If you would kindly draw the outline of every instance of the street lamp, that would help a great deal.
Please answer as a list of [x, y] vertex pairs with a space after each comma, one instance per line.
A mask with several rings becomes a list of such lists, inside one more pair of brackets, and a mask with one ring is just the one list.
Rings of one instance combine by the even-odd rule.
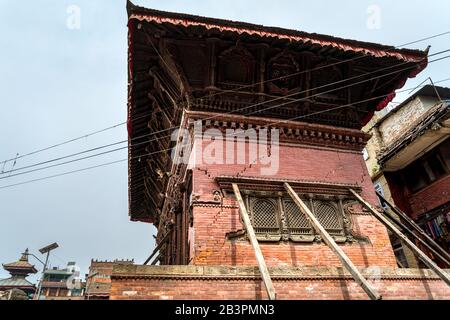
[[45, 263], [35, 255], [31, 253], [27, 252], [23, 252], [25, 253], [22, 253], [22, 255], [32, 256], [36, 259], [44, 266], [45, 266]]
[[[38, 286], [38, 291], [36, 297], [37, 300], [40, 300], [40, 297], [42, 288], [42, 284], [44, 277], [45, 271], [47, 267], [50, 251], [55, 249], [59, 247], [59, 246], [56, 242], [40, 249], [39, 250], [41, 254], [43, 254], [47, 253], [45, 261], [44, 266], [42, 273], [41, 279]], [[41, 260], [39, 259], [38, 259], [39, 261]]]

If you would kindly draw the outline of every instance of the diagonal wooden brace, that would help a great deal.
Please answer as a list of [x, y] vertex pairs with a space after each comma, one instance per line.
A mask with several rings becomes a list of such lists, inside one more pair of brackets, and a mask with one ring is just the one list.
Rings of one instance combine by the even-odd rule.
[[444, 271], [440, 268], [425, 254], [412, 242], [400, 231], [386, 218], [376, 210], [357, 193], [354, 190], [350, 189], [350, 191], [363, 206], [367, 209], [388, 229], [401, 239], [405, 245], [409, 247], [417, 257], [421, 260], [441, 278], [446, 284], [450, 286], [450, 276]]
[[[376, 193], [380, 200], [385, 203], [399, 216], [404, 220], [420, 235], [427, 241], [425, 242], [414, 233], [412, 231], [410, 234], [430, 250], [433, 254], [437, 256], [450, 267], [450, 254], [447, 252], [440, 246], [421, 229], [413, 220], [397, 207], [388, 201], [377, 191]], [[395, 219], [396, 224], [397, 222], [402, 223]], [[408, 228], [404, 230], [409, 230]]]
[[270, 300], [275, 300], [276, 296], [275, 290], [263, 256], [259, 245], [252, 225], [239, 189], [237, 184], [233, 183], [232, 186], [235, 195], [239, 205], [241, 215], [246, 231], [254, 250], [259, 269], [261, 273], [266, 290], [267, 293]]
[[305, 214], [307, 218], [310, 222], [314, 229], [317, 231], [324, 241], [330, 248], [338, 257], [343, 265], [350, 273], [354, 279], [363, 289], [372, 300], [379, 300], [382, 298], [379, 294], [369, 283], [359, 271], [356, 267], [340, 247], [336, 243], [334, 240], [324, 228], [306, 205], [288, 183], [284, 183], [284, 186], [288, 193], [299, 208], [301, 212]]

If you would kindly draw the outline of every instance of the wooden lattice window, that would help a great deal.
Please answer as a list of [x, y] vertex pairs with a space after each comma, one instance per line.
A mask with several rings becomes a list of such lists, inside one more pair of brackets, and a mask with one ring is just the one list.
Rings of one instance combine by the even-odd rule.
[[272, 198], [265, 198], [251, 197], [250, 200], [250, 211], [252, 224], [255, 230], [257, 237], [262, 240], [271, 241], [279, 241], [281, 236], [280, 228], [280, 224], [279, 211], [277, 200]]
[[343, 224], [341, 216], [338, 213], [338, 209], [336, 205], [330, 201], [326, 202], [322, 201], [314, 201], [314, 208], [313, 212], [321, 224], [325, 229], [327, 231], [332, 235], [343, 235]]
[[[284, 199], [283, 202], [285, 215], [289, 233], [289, 238], [294, 241], [313, 241], [315, 236], [312, 227], [306, 217], [304, 213], [302, 213], [298, 207], [293, 201], [288, 199]], [[306, 205], [310, 208], [309, 202], [306, 202]]]
[[[246, 196], [246, 201], [251, 221], [257, 237], [259, 241], [269, 241], [290, 240], [296, 242], [311, 242], [317, 239], [318, 235], [312, 227], [305, 215], [291, 199], [281, 196], [274, 197], [260, 196]], [[302, 199], [326, 230], [336, 241], [341, 242], [346, 241], [347, 237], [346, 231], [344, 224], [343, 210], [338, 201], [334, 200], [314, 200]]]

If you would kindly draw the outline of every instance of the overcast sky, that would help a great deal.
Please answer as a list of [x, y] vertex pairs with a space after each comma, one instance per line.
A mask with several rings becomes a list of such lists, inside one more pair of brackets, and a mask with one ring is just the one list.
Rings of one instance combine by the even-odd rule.
[[[0, 161], [94, 131], [126, 121], [127, 73], [127, 18], [124, 0], [36, 0], [30, 1], [0, 0]], [[109, 166], [0, 190], [0, 263], [15, 261], [26, 247], [39, 256], [38, 249], [57, 240], [60, 246], [51, 257], [51, 265], [63, 267], [69, 261], [76, 261], [81, 268], [82, 274], [86, 273], [91, 259], [134, 258], [136, 262], [142, 263], [154, 247], [153, 237], [154, 227], [148, 224], [129, 221], [127, 209], [127, 163], [123, 162]], [[199, 1], [159, 1], [141, 0], [134, 3], [156, 9], [251, 22], [392, 45], [398, 45], [450, 30], [450, 1], [359, 1], [261, 1]], [[67, 145], [18, 160], [16, 168], [105, 144], [127, 139], [125, 125]], [[64, 166], [0, 180], [0, 187], [124, 158], [128, 155], [124, 150], [118, 152]], [[430, 76], [436, 81], [450, 77], [450, 59], [431, 64], [416, 78], [408, 81], [404, 87], [413, 87]], [[450, 48], [450, 34], [410, 46], [417, 49], [424, 49], [430, 44], [432, 53]], [[80, 9], [80, 28], [72, 18]], [[407, 94], [401, 94], [394, 101], [401, 101]], [[0, 278], [7, 277], [7, 273], [1, 269]], [[4, 170], [10, 170], [12, 163], [7, 163]], [[41, 270], [39, 263], [32, 258], [32, 262]], [[449, 86], [450, 82], [440, 84]]]

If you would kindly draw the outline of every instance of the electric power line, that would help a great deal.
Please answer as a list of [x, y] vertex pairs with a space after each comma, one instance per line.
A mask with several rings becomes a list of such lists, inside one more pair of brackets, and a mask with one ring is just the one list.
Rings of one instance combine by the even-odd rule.
[[[279, 80], [298, 75], [305, 72], [309, 72], [332, 66], [356, 60], [367, 57], [366, 55], [340, 61], [332, 64], [328, 64], [311, 69], [305, 70], [291, 74], [272, 79], [262, 81], [248, 85], [243, 85], [233, 90], [226, 90], [210, 94], [202, 98], [212, 97], [216, 95], [223, 94], [246, 88], [251, 87], [268, 82]], [[117, 127], [128, 123], [125, 121], [109, 127], [102, 129], [77, 137], [43, 148], [21, 155], [15, 157], [1, 161], [3, 163], [3, 167], [8, 162], [23, 158], [31, 155], [45, 151], [82, 139]], [[428, 40], [449, 34], [450, 34], [450, 31], [446, 31], [438, 34], [433, 35], [392, 47], [384, 51], [388, 51], [396, 49], [406, 46]], [[148, 115], [144, 115], [131, 120], [135, 120], [146, 117]], [[160, 55], [158, 50], [154, 47], [161, 59], [163, 58]]]
[[[16, 186], [49, 179], [74, 173], [85, 171], [92, 169], [106, 166], [130, 160], [126, 158], [101, 164], [79, 169], [48, 176], [43, 177], [3, 186], [0, 186], [0, 189], [10, 188]], [[389, 95], [388, 94], [378, 96], [340, 106], [332, 108], [311, 113], [312, 114], [304, 115], [300, 116], [289, 119], [277, 121], [267, 125], [268, 126], [273, 126], [274, 124], [281, 123], [285, 121], [290, 121], [295, 120], [330, 111], [351, 106], [358, 103], [367, 102], [372, 100], [376, 100]], [[134, 159], [139, 158], [144, 156], [148, 156], [168, 151], [174, 149], [176, 147], [170, 148], [136, 156], [129, 158]], [[435, 83], [439, 83], [450, 80], [450, 78], [446, 78], [435, 82]], [[412, 89], [410, 88], [400, 90], [396, 93], [405, 92]]]
[[[57, 161], [78, 155], [90, 152], [111, 146], [126, 142], [127, 140], [117, 142], [72, 154], [34, 164], [23, 167], [10, 170], [4, 173], [11, 173], [8, 176], [0, 177], [0, 180], [7, 178], [25, 174], [67, 164], [107, 154], [125, 149], [131, 146], [135, 146], [148, 143], [172, 136], [170, 135], [161, 137], [155, 139], [133, 144], [128, 146], [119, 148], [71, 160], [60, 163], [22, 172], [15, 174], [11, 174], [13, 172], [18, 171], [48, 163]], [[265, 108], [261, 110], [257, 110], [246, 114], [247, 116], [256, 113], [300, 101], [316, 96], [343, 89], [344, 88], [349, 87], [378, 78], [384, 77], [393, 73], [402, 72], [415, 66], [406, 68], [389, 73], [367, 79], [341, 87], [315, 94], [311, 96], [298, 99], [294, 99], [294, 101], [290, 101]], [[401, 65], [406, 63], [400, 63], [400, 64], [380, 69], [375, 71], [350, 78], [341, 80], [311, 89], [311, 91], [321, 88], [339, 83], [348, 81], [352, 79], [367, 75], [371, 73], [375, 73]], [[240, 109], [244, 109], [254, 107], [264, 103], [262, 102]], [[450, 55], [442, 58], [436, 59], [429, 62], [430, 63], [450, 57]], [[449, 51], [450, 49], [433, 54], [429, 56], [440, 54]], [[269, 102], [280, 99], [278, 98], [265, 102], [265, 103]], [[136, 139], [144, 137], [145, 135], [139, 137], [135, 137]], [[177, 128], [178, 127], [168, 128], [169, 129]], [[300, 92], [294, 94], [300, 94]], [[207, 120], [207, 118], [201, 120]]]

